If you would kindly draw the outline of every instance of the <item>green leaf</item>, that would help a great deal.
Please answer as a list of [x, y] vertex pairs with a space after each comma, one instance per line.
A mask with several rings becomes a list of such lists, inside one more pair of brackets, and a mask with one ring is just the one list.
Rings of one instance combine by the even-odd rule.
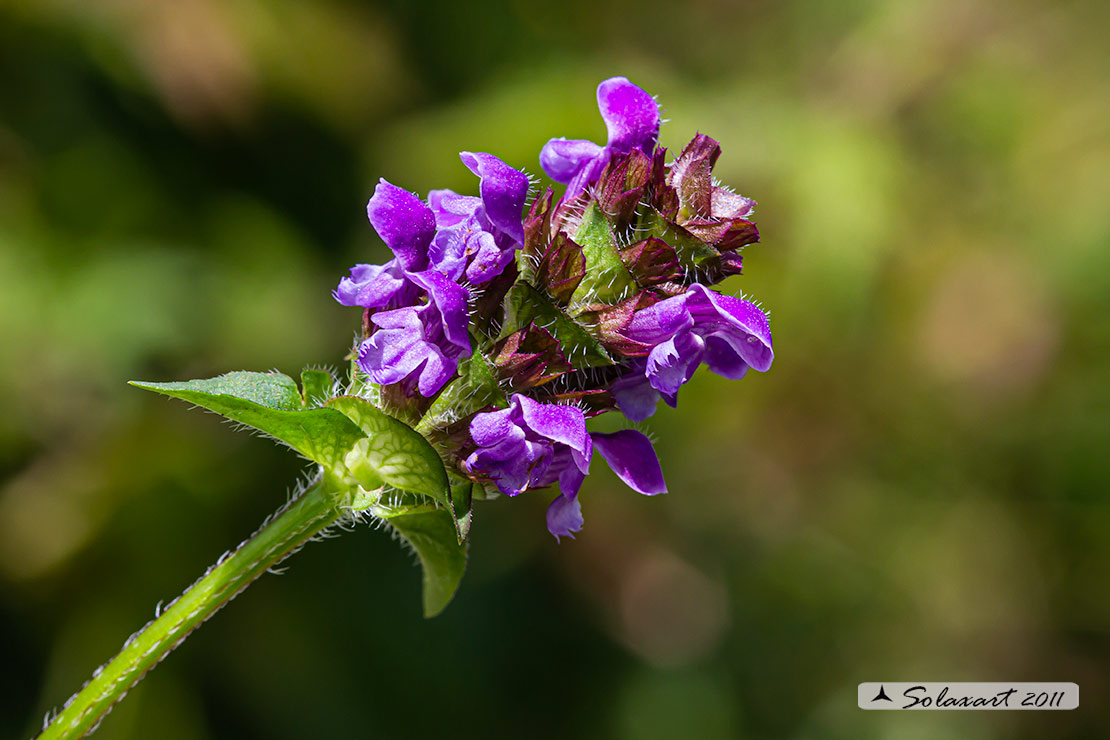
[[426, 506], [390, 510], [383, 507], [375, 507], [375, 513], [393, 526], [416, 551], [423, 569], [423, 609], [425, 617], [430, 618], [440, 614], [454, 596], [465, 570], [467, 555], [467, 546], [458, 542], [453, 519], [447, 511]]
[[342, 469], [344, 455], [365, 436], [357, 425], [339, 411], [324, 408], [304, 409], [301, 394], [292, 378], [278, 373], [233, 372], [215, 378], [180, 382], [159, 383], [131, 381], [131, 385], [186, 401], [258, 430], [288, 445], [300, 454], [334, 472]]
[[631, 296], [636, 287], [631, 275], [623, 264], [611, 226], [595, 201], [587, 208], [573, 237], [574, 241], [581, 246], [585, 259], [585, 276], [574, 291], [571, 302], [573, 311], [585, 305], [596, 303], [614, 304]]
[[509, 292], [505, 301], [505, 320], [499, 341], [532, 322], [550, 333], [557, 339], [564, 354], [573, 367], [580, 369], [587, 367], [611, 365], [615, 363], [602, 345], [582, 326], [557, 307], [543, 294], [527, 283], [517, 283]]
[[334, 382], [330, 373], [324, 370], [306, 368], [301, 372], [302, 391], [304, 406], [309, 407], [321, 405], [332, 396]]
[[450, 506], [447, 475], [440, 457], [424, 437], [408, 426], [378, 409], [364, 399], [353, 396], [337, 396], [326, 403], [327, 410], [335, 409], [356, 424], [366, 436], [347, 456], [346, 464], [353, 474], [365, 478], [367, 483], [359, 482], [365, 487], [374, 487], [375, 480], [399, 489], [427, 496], [444, 505]]

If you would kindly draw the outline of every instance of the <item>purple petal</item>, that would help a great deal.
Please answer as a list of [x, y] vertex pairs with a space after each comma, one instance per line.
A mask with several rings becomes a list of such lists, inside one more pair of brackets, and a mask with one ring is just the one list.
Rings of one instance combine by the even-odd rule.
[[513, 259], [515, 252], [511, 249], [501, 250], [493, 234], [487, 231], [481, 231], [471, 235], [467, 242], [467, 249], [473, 256], [466, 270], [467, 279], [475, 285], [487, 282], [500, 275], [508, 264]]
[[731, 380], [737, 380], [744, 376], [749, 366], [727, 341], [718, 336], [711, 336], [706, 339], [706, 344], [704, 360], [712, 372]]
[[515, 444], [503, 444], [493, 448], [481, 448], [470, 455], [465, 464], [468, 471], [484, 474], [494, 480], [501, 491], [510, 496], [515, 496], [536, 485], [536, 476], [544, 474], [550, 465], [550, 446], [521, 441]]
[[646, 308], [636, 311], [628, 325], [621, 333], [626, 337], [634, 341], [653, 346], [669, 339], [679, 332], [690, 327], [693, 321], [686, 306], [688, 293], [666, 299]]
[[351, 268], [349, 277], [342, 278], [333, 293], [334, 298], [342, 305], [369, 308], [379, 308], [415, 300], [415, 289], [404, 280], [403, 271], [395, 259], [383, 265], [359, 264]]
[[473, 173], [481, 178], [480, 192], [487, 216], [493, 225], [508, 235], [518, 244], [523, 244], [524, 239], [523, 224], [523, 210], [527, 197], [529, 181], [525, 174], [511, 167], [495, 156], [487, 153], [460, 152], [460, 156], [463, 162]]
[[444, 334], [449, 342], [464, 350], [471, 349], [467, 331], [469, 294], [465, 289], [437, 270], [428, 270], [409, 274], [410, 279], [428, 292], [430, 301], [438, 310]]
[[576, 497], [569, 497], [559, 494], [549, 506], [546, 513], [546, 523], [549, 531], [558, 541], [563, 535], [574, 539], [573, 533], [580, 531], [584, 523], [580, 503]]
[[548, 141], [540, 152], [540, 163], [543, 170], [554, 180], [561, 183], [569, 183], [583, 168], [588, 163], [601, 155], [603, 148], [595, 143], [587, 140], [568, 140], [564, 138], [556, 138]]
[[500, 443], [507, 438], [519, 436], [520, 441], [524, 436], [523, 431], [511, 420], [515, 409], [504, 409], [498, 411], [479, 413], [474, 416], [469, 427], [471, 437], [475, 443], [482, 447], [490, 447]]
[[428, 203], [434, 214], [437, 228], [442, 229], [454, 226], [474, 214], [478, 207], [482, 205], [481, 199], [473, 196], [466, 196], [458, 194], [448, 189], [428, 191]]
[[648, 356], [646, 374], [653, 388], [666, 395], [673, 395], [688, 381], [700, 363], [704, 354], [704, 340], [691, 331], [687, 330], [681, 332], [671, 339], [654, 347]]
[[635, 370], [619, 379], [609, 388], [614, 397], [618, 408], [631, 422], [638, 422], [646, 420], [654, 414], [661, 394], [651, 386], [642, 365]]
[[773, 359], [772, 339], [766, 314], [752, 303], [730, 296], [722, 295], [710, 290], [699, 284], [694, 284], [688, 292], [688, 306], [695, 323], [695, 331], [705, 337], [716, 336], [727, 342], [744, 361], [756, 371], [764, 372], [771, 366]]
[[660, 121], [658, 105], [650, 95], [624, 77], [614, 77], [600, 83], [597, 90], [598, 107], [608, 129], [608, 147], [624, 154], [633, 148], [638, 148], [648, 154], [652, 152], [659, 131]]
[[581, 409], [570, 406], [540, 403], [520, 394], [514, 394], [512, 398], [513, 405], [521, 410], [524, 424], [536, 434], [566, 445], [576, 452], [588, 462], [592, 447], [589, 435], [586, 430], [585, 417]]
[[358, 359], [360, 366], [376, 384], [390, 384], [399, 382], [418, 372], [416, 383], [418, 392], [427, 398], [433, 395], [457, 372], [458, 357], [463, 353], [459, 348], [448, 345], [446, 350], [435, 343], [443, 338], [438, 329], [440, 319], [438, 310], [432, 303], [419, 307], [408, 307], [374, 314], [370, 320], [379, 328], [360, 347]]
[[466, 240], [471, 231], [467, 226], [468, 220], [450, 227], [443, 228], [437, 232], [428, 250], [430, 267], [442, 273], [454, 281], [458, 280], [464, 275], [466, 264]]
[[572, 499], [576, 498], [586, 475], [590, 469], [588, 460], [584, 469], [575, 459], [570, 463], [565, 462], [565, 458], [561, 461], [557, 461], [552, 467], [557, 468], [559, 487], [563, 497]]
[[520, 454], [499, 464], [493, 472], [493, 477], [502, 491], [509, 495], [516, 495], [529, 489], [547, 486], [553, 481], [546, 476], [552, 463], [553, 451], [550, 443], [525, 441], [521, 447]]
[[399, 263], [407, 270], [423, 269], [427, 261], [427, 250], [435, 231], [435, 216], [431, 209], [415, 195], [382, 179], [376, 188], [373, 196], [367, 204], [367, 215], [375, 230], [396, 256]]
[[426, 347], [426, 360], [419, 374], [417, 387], [420, 394], [428, 399], [441, 389], [455, 373], [458, 367], [457, 360], [448, 357], [437, 345], [428, 343]]
[[622, 481], [634, 490], [645, 495], [654, 495], [666, 493], [666, 486], [658, 459], [650, 440], [640, 432], [633, 430], [625, 430], [609, 434], [597, 433], [591, 435], [598, 451]]
[[381, 384], [391, 384], [401, 381], [420, 366], [427, 358], [427, 345], [424, 339], [424, 328], [416, 309], [410, 307], [377, 313], [370, 318], [380, 329], [361, 344], [358, 357], [359, 365], [370, 377], [373, 382]]

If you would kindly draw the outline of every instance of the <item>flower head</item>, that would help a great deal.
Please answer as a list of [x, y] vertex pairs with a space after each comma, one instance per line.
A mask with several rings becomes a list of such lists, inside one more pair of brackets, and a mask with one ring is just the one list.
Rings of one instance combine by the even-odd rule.
[[742, 249], [760, 239], [752, 218], [755, 202], [717, 183], [712, 172], [722, 150], [716, 141], [700, 133], [671, 161], [657, 142], [661, 117], [655, 99], [625, 78], [616, 76], [599, 84], [596, 100], [608, 132], [605, 145], [582, 140], [551, 139], [540, 153], [540, 165], [552, 179], [567, 186], [560, 197], [551, 188], [528, 204], [529, 177], [491, 154], [461, 152], [462, 163], [479, 178], [477, 196], [433, 189], [425, 201], [382, 180], [367, 209], [371, 224], [395, 256], [383, 265], [356, 265], [333, 292], [338, 302], [365, 308], [364, 333], [356, 363], [372, 388], [400, 390], [374, 396], [382, 405], [399, 404], [402, 418], [421, 418], [418, 428], [441, 450], [453, 480], [471, 482], [478, 498], [498, 492], [513, 497], [555, 484], [560, 489], [547, 511], [547, 529], [558, 538], [581, 530], [583, 520], [579, 492], [596, 449], [623, 481], [640, 494], [655, 495], [666, 490], [659, 462], [648, 438], [632, 428], [610, 433], [589, 432], [586, 422], [595, 416], [619, 409], [631, 423], [652, 417], [660, 399], [675, 407], [679, 391], [702, 365], [725, 378], [739, 379], [750, 369], [765, 372], [774, 360], [768, 317], [756, 304], [712, 289], [721, 280], [742, 273]]
[[490, 479], [502, 493], [514, 497], [531, 488], [544, 487], [556, 482], [560, 484], [561, 494], [550, 506], [547, 517], [549, 531], [557, 537], [571, 534], [582, 527], [582, 518], [577, 496], [596, 448], [621, 479], [636, 491], [646, 495], [655, 495], [666, 491], [658, 460], [649, 440], [639, 432], [627, 430], [611, 434], [587, 433], [584, 413], [576, 407], [539, 403], [521, 394], [513, 394], [508, 409], [476, 414], [470, 424], [470, 436], [478, 448], [467, 457], [464, 465], [468, 472]]

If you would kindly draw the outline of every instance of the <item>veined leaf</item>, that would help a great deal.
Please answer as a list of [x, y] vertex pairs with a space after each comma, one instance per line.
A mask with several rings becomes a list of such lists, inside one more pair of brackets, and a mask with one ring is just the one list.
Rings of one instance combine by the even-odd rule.
[[240, 372], [230, 373], [210, 379], [162, 383], [132, 381], [131, 385], [186, 401], [258, 430], [288, 445], [300, 454], [332, 471], [341, 470], [346, 453], [365, 436], [358, 426], [339, 411], [325, 408], [304, 409], [301, 394], [292, 378], [278, 373]]

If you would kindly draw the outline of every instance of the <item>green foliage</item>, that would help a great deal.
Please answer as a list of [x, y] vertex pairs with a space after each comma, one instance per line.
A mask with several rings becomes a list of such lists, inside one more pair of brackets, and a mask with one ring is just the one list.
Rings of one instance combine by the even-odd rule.
[[682, 268], [689, 270], [699, 267], [719, 255], [717, 250], [701, 241], [690, 236], [687, 232], [676, 228], [665, 220], [655, 209], [645, 209], [640, 218], [640, 224], [644, 234], [662, 239], [675, 249], [675, 253]]
[[215, 378], [180, 382], [159, 383], [131, 381], [134, 386], [184, 400], [251, 427], [286, 444], [305, 457], [334, 473], [342, 472], [344, 456], [365, 436], [356, 424], [337, 410], [325, 408], [305, 408], [303, 399], [294, 381], [288, 376], [276, 373], [232, 372]]
[[[500, 4], [492, 13], [433, 3], [146, 3], [140, 18], [123, 3], [7, 2], [0, 13], [0, 245], [0, 329], [5, 412], [0, 417], [0, 583], [8, 681], [0, 706], [0, 737], [33, 737], [47, 711], [137, 623], [110, 615], [147, 613], [259, 513], [236, 493], [285, 491], [289, 472], [261, 442], [225, 454], [226, 431], [209, 418], [201, 431], [163, 422], [160, 405], [119, 382], [194, 367], [299, 368], [308, 362], [340, 363], [358, 328], [358, 310], [336, 306], [327, 293], [351, 264], [389, 258], [361, 209], [379, 175], [421, 194], [441, 186], [476, 196], [479, 183], [452, 152], [488, 151], [542, 179], [537, 148], [550, 137], [607, 139], [592, 92], [603, 77], [624, 73], [666, 106], [660, 141], [674, 156], [698, 129], [723, 144], [716, 176], [758, 201], [763, 244], [745, 248], [745, 272], [721, 288], [760, 297], [772, 311], [778, 358], [772, 372], [729, 382], [702, 369], [683, 390], [678, 412], [661, 406], [650, 422], [674, 499], [644, 502], [596, 468], [583, 502], [587, 526], [577, 542], [546, 543], [539, 492], [478, 511], [481, 541], [468, 567], [482, 571], [481, 597], [450, 605], [444, 623], [412, 628], [411, 566], [384, 537], [361, 531], [309, 551], [270, 592], [236, 600], [183, 660], [170, 660], [92, 738], [300, 738], [306, 735], [469, 739], [519, 733], [522, 717], [549, 717], [529, 729], [541, 739], [584, 734], [639, 740], [666, 735], [685, 716], [684, 737], [732, 738], [920, 736], [952, 738], [1108, 737], [1110, 713], [1097, 705], [1063, 716], [931, 712], [912, 716], [914, 727], [878, 727], [873, 713], [855, 710], [840, 655], [860, 674], [995, 675], [1019, 634], [1022, 665], [1105, 676], [1110, 618], [1110, 304], [1106, 29], [1110, 3], [813, 2], [591, 5], [598, 22], [584, 23], [582, 6]], [[581, 565], [622, 545], [628, 529], [667, 536], [602, 579]], [[697, 584], [673, 569], [675, 555], [714, 582], [708, 598], [678, 598], [671, 588], [623, 588], [638, 583]], [[188, 666], [232, 666], [235, 707]], [[167, 29], [221, 42], [166, 45]], [[537, 676], [529, 692], [516, 691], [520, 674]]]
[[131, 382], [138, 387], [184, 400], [274, 437], [328, 470], [339, 487], [337, 500], [358, 506], [360, 489], [373, 490], [386, 486], [431, 498], [435, 504], [397, 509], [374, 507], [371, 511], [387, 519], [415, 547], [424, 568], [424, 609], [427, 616], [438, 614], [450, 601], [465, 568], [465, 540], [470, 524], [470, 487], [457, 484], [453, 493], [440, 457], [423, 436], [358, 396], [329, 397], [332, 377], [324, 371], [306, 370], [302, 373], [303, 395], [291, 377], [277, 373], [235, 372], [209, 379], [166, 383]]
[[475, 488], [479, 485], [468, 479], [460, 477], [452, 480], [452, 484], [449, 490], [451, 499], [452, 511], [459, 543], [462, 544], [467, 539], [472, 521], [472, 508]]

